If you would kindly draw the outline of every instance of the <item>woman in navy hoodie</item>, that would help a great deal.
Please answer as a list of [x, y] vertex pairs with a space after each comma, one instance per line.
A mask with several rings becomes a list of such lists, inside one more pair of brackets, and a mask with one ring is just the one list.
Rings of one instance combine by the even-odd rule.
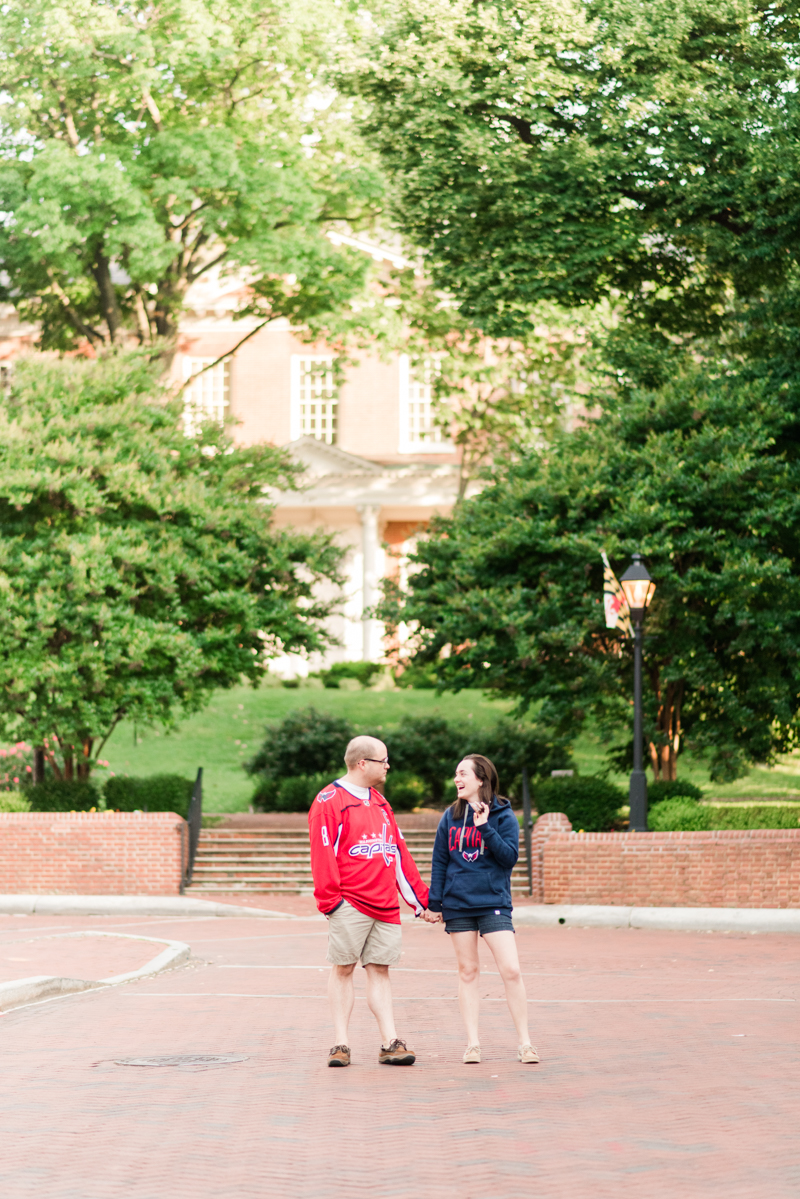
[[510, 876], [519, 854], [519, 825], [507, 799], [497, 796], [498, 774], [492, 762], [480, 754], [469, 754], [459, 764], [455, 773], [456, 801], [446, 810], [439, 823], [433, 851], [429, 911], [441, 914], [455, 951], [459, 975], [459, 1003], [467, 1034], [467, 1048], [462, 1059], [466, 1063], [481, 1063], [481, 1052], [478, 1034], [480, 963], [478, 953], [478, 933], [483, 937], [493, 956], [505, 987], [507, 1002], [518, 1034], [518, 1059], [526, 1064], [540, 1061], [530, 1041], [526, 991], [521, 975], [511, 915], [512, 908]]

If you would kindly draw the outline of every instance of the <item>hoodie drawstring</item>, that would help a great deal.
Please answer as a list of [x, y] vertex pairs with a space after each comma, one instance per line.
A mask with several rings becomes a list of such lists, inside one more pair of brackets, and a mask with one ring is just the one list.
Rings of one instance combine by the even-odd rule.
[[[465, 833], [466, 819], [471, 806], [467, 802], [465, 809], [463, 822], [459, 840], [459, 852], [463, 851], [463, 845]], [[483, 837], [481, 839], [480, 854], [483, 855], [485, 846], [485, 843]]]

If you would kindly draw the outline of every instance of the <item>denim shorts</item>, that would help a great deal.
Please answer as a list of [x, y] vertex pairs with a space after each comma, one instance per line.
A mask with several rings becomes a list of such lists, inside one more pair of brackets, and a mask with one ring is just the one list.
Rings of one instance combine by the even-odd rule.
[[487, 915], [457, 917], [445, 921], [445, 931], [449, 934], [470, 931], [478, 931], [482, 937], [486, 934], [501, 931], [515, 931], [510, 917], [504, 914], [491, 913]]

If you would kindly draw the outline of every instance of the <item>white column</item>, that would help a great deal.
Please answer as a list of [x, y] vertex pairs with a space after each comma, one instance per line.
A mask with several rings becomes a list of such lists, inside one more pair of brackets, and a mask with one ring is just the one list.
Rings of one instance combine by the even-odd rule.
[[371, 661], [379, 656], [376, 633], [377, 622], [364, 616], [363, 613], [373, 605], [379, 597], [378, 589], [377, 565], [379, 548], [378, 533], [378, 523], [379, 507], [374, 505], [360, 505], [358, 509], [361, 518], [363, 571], [362, 580], [362, 660]]

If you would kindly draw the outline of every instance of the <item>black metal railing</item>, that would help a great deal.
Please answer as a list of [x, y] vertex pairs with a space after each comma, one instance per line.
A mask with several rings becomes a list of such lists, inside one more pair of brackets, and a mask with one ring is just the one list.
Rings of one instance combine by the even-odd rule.
[[202, 785], [203, 767], [198, 770], [187, 814], [188, 840], [186, 866], [183, 885], [188, 886], [192, 880], [193, 869], [202, 825]]

